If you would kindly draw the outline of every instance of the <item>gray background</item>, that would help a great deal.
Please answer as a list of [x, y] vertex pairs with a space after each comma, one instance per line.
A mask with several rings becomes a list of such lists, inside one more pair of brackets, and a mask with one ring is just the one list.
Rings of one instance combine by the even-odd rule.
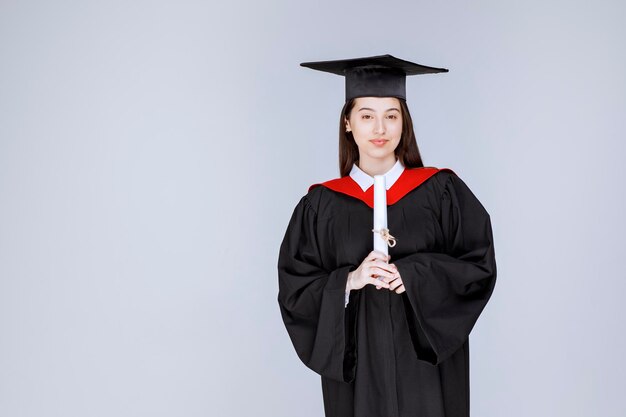
[[1, 1], [0, 6], [0, 416], [322, 416], [320, 378], [298, 360], [280, 318], [277, 302], [277, 251], [291, 212], [310, 184], [336, 177], [338, 116], [343, 102], [343, 78], [299, 67], [299, 62], [384, 54], [450, 69], [450, 73], [408, 78], [407, 95], [425, 165], [452, 168], [464, 179], [492, 216], [499, 273], [495, 293], [471, 335], [471, 404], [473, 416], [624, 416], [623, 381], [626, 373], [623, 296], [626, 289], [624, 267], [625, 205], [624, 133], [626, 129], [626, 3], [618, 1], [486, 1], [338, 2], [62, 1]]

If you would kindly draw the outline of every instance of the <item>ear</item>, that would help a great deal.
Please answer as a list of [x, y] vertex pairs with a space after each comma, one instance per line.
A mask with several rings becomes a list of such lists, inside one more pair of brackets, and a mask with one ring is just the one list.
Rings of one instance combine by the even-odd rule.
[[346, 132], [350, 132], [351, 130], [350, 123], [348, 119], [347, 118], [343, 118], [345, 119], [345, 126]]

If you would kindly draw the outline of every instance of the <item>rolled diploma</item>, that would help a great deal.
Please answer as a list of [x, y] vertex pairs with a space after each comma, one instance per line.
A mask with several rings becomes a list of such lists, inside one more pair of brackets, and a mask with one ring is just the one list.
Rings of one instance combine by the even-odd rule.
[[[373, 225], [373, 229], [378, 231], [387, 228], [387, 213], [386, 186], [385, 177], [382, 175], [374, 175], [374, 204]], [[382, 252], [383, 254], [388, 255], [388, 245], [379, 232], [373, 232], [373, 242], [374, 250]]]

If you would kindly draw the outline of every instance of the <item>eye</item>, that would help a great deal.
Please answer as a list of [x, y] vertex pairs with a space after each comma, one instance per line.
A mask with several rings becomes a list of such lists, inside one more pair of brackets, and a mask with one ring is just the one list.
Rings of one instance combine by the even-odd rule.
[[398, 116], [394, 114], [392, 114], [388, 116], [389, 118], [394, 119], [394, 120], [398, 118]]
[[366, 114], [362, 116], [362, 119], [370, 119], [371, 117], [371, 115]]

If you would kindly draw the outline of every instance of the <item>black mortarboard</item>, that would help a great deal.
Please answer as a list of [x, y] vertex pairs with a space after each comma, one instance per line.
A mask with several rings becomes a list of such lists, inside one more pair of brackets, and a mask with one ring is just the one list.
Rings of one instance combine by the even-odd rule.
[[345, 83], [346, 101], [352, 98], [368, 96], [383, 97], [398, 97], [406, 100], [406, 92], [405, 83], [407, 75], [427, 74], [431, 73], [448, 72], [449, 69], [430, 67], [399, 59], [387, 54], [387, 55], [328, 61], [304, 62], [299, 65], [317, 70], [345, 76]]

